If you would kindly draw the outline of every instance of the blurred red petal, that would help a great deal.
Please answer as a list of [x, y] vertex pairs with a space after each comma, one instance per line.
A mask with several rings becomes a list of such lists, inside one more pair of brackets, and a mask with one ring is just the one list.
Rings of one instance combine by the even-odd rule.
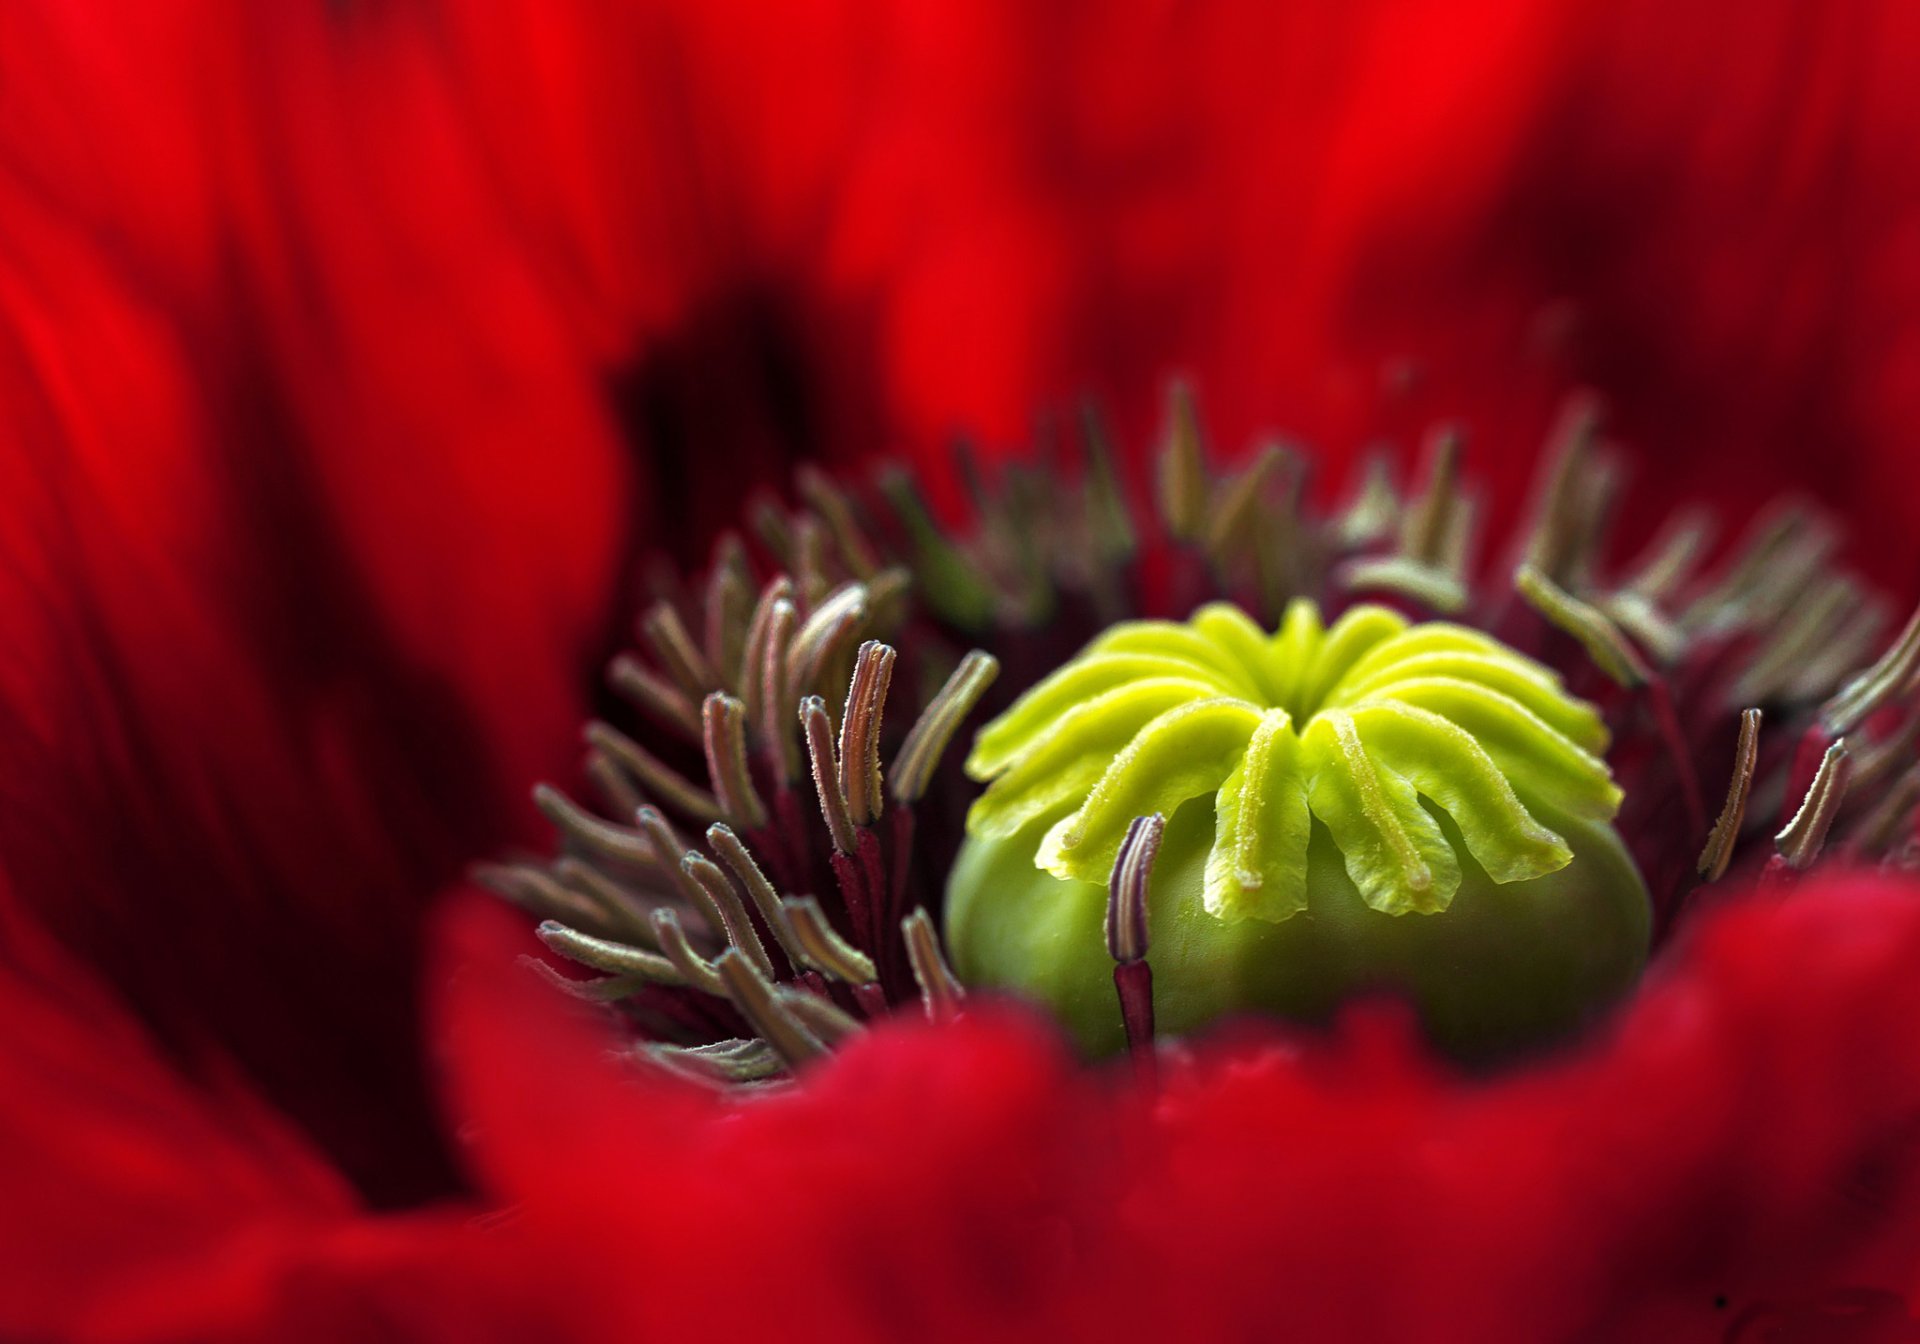
[[1666, 964], [1614, 1028], [1534, 1068], [1477, 1084], [1438, 1072], [1396, 1022], [1362, 1011], [1334, 1041], [1304, 1042], [1246, 1033], [1207, 1047], [1149, 1111], [1117, 1075], [1083, 1072], [1039, 1023], [990, 1006], [949, 1028], [902, 1022], [882, 1029], [778, 1097], [727, 1102], [613, 1059], [604, 1030], [504, 960], [525, 938], [509, 915], [473, 906], [453, 926], [465, 960], [444, 1011], [452, 1084], [484, 1183], [525, 1210], [529, 1238], [602, 1285], [573, 1304], [610, 1329], [625, 1319], [693, 1323], [719, 1299], [736, 1328], [795, 1318], [850, 1336], [1053, 1337], [1070, 1328], [1231, 1339], [1278, 1329], [1385, 1338], [1718, 1338], [1737, 1321], [1868, 1318], [1887, 1330], [1912, 1324], [1894, 1308], [1920, 1285], [1920, 1057], [1907, 1026], [1920, 1010], [1920, 903], [1911, 884], [1843, 877], [1812, 884], [1785, 904], [1751, 904], [1720, 914]]

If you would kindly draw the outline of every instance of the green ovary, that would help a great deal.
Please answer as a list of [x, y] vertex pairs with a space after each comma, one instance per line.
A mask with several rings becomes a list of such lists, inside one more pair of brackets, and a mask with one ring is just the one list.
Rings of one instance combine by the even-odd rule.
[[1129, 821], [1155, 811], [1169, 819], [1149, 893], [1150, 958], [1159, 1031], [1185, 1035], [1233, 1012], [1258, 1011], [1318, 1022], [1355, 995], [1386, 992], [1409, 999], [1435, 1042], [1465, 1059], [1533, 1046], [1577, 1027], [1629, 989], [1646, 957], [1650, 916], [1646, 891], [1610, 822], [1620, 797], [1601, 758], [1607, 735], [1592, 708], [1566, 695], [1552, 673], [1478, 632], [1443, 624], [1412, 625], [1379, 607], [1356, 607], [1327, 630], [1310, 603], [1299, 602], [1272, 636], [1231, 607], [1207, 607], [1189, 623], [1139, 622], [1113, 628], [980, 732], [968, 769], [992, 783], [976, 804], [949, 884], [947, 934], [958, 974], [971, 985], [1009, 989], [1046, 1003], [1090, 1053], [1110, 1052], [1124, 1043], [1104, 933], [1108, 874]]

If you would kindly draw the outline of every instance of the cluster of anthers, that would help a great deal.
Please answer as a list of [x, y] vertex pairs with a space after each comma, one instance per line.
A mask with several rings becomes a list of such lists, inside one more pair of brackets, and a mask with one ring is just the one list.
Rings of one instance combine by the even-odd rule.
[[[535, 797], [559, 835], [558, 855], [486, 866], [481, 880], [537, 917], [546, 947], [598, 976], [551, 975], [573, 995], [614, 1005], [632, 1021], [639, 1055], [704, 1081], [775, 1084], [893, 1010], [951, 1015], [964, 1000], [936, 919], [974, 790], [945, 752], [968, 717], [1035, 685], [1113, 622], [1231, 602], [1201, 615], [1225, 641], [1335, 639], [1358, 624], [1397, 633], [1411, 616], [1456, 633], [1405, 655], [1451, 677], [1467, 664], [1552, 723], [1573, 750], [1551, 795], [1611, 813], [1651, 896], [1654, 945], [1718, 892], [1782, 886], [1822, 860], [1918, 868], [1920, 614], [1870, 663], [1889, 620], [1883, 602], [1833, 565], [1835, 530], [1804, 507], [1775, 508], [1717, 565], [1708, 565], [1712, 519], [1681, 515], [1635, 561], [1616, 569], [1607, 552], [1608, 521], [1622, 476], [1586, 399], [1573, 401], [1554, 432], [1531, 517], [1507, 556], [1482, 560], [1456, 431], [1431, 436], [1417, 487], [1402, 490], [1386, 458], [1369, 461], [1346, 505], [1322, 516], [1305, 505], [1306, 459], [1272, 445], [1227, 475], [1208, 467], [1191, 399], [1175, 388], [1160, 460], [1157, 510], [1138, 510], [1121, 484], [1096, 417], [1084, 416], [1077, 463], [1056, 447], [1040, 465], [1008, 464], [993, 481], [961, 451], [975, 522], [965, 536], [938, 525], [904, 470], [883, 467], [871, 492], [803, 468], [798, 511], [765, 500], [753, 510], [753, 542], [728, 534], [695, 592], [663, 573], [638, 629], [645, 652], [616, 659], [609, 680], [635, 711], [623, 727], [596, 721], [585, 731], [597, 811], [542, 785]], [[1223, 664], [1174, 696], [1180, 704], [1246, 699], [1273, 710], [1213, 709], [1238, 746], [1209, 765], [1227, 827], [1233, 770], [1293, 770], [1315, 818], [1349, 825], [1356, 809], [1279, 751], [1337, 755], [1356, 720], [1408, 771], [1482, 767], [1416, 686], [1405, 714], [1368, 711], [1369, 668], [1347, 664], [1347, 708], [1285, 742], [1280, 720], [1305, 722], [1334, 686], [1288, 683], [1287, 661], [1248, 647], [1273, 678], [1250, 694]], [[1041, 862], [1107, 884], [1106, 942], [1129, 1042], [1144, 1059], [1154, 1043], [1147, 889], [1164, 822], [1110, 797], [1093, 825], [1054, 824]], [[1254, 856], [1216, 865], [1206, 884], [1210, 912], [1276, 918], [1299, 905], [1299, 845], [1266, 846], [1242, 828]], [[1057, 704], [1033, 699], [977, 741], [974, 773], [1005, 778], [1014, 745], [1099, 688], [1073, 683]], [[1557, 863], [1556, 836], [1515, 809], [1494, 817], [1486, 862], [1531, 872]], [[1402, 867], [1379, 875], [1381, 908], [1444, 899]], [[1701, 790], [1732, 766], [1717, 820]], [[1322, 629], [1299, 598], [1348, 616]], [[1617, 792], [1593, 763], [1610, 738]], [[1525, 758], [1499, 767], [1527, 798]], [[1172, 625], [1138, 625], [1163, 645]]]

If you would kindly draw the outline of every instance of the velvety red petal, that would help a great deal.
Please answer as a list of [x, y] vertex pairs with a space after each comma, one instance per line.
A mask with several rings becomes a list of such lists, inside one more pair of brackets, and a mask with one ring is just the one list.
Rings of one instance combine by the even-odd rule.
[[530, 1338], [539, 1318], [533, 1287], [500, 1276], [492, 1262], [498, 1246], [457, 1211], [375, 1220], [316, 1151], [229, 1075], [189, 1083], [114, 997], [92, 982], [86, 971], [15, 920], [0, 982], [0, 1148], [0, 1334], [7, 1338], [142, 1344], [194, 1341], [338, 1340], [347, 1338], [472, 1339]]
[[1363, 1009], [1324, 1042], [1246, 1031], [1209, 1045], [1149, 1104], [1120, 1071], [1090, 1072], [1065, 1057], [1050, 1029], [1020, 1014], [986, 1006], [956, 1025], [890, 1024], [778, 1097], [729, 1103], [613, 1059], [606, 1031], [505, 962], [524, 937], [510, 915], [472, 910], [455, 927], [466, 958], [445, 1010], [452, 1090], [485, 1185], [522, 1210], [529, 1242], [602, 1286], [572, 1301], [583, 1323], [695, 1322], [723, 1301], [726, 1322], [747, 1328], [796, 1317], [853, 1337], [1101, 1334], [1233, 1339], [1284, 1331], [1371, 1338], [1716, 1338], [1848, 1326], [1865, 1338], [1904, 1338], [1920, 1276], [1920, 1058], [1907, 1027], [1920, 1007], [1920, 895], [1911, 884], [1844, 876], [1715, 915], [1662, 965], [1615, 1025], [1553, 1059], [1486, 1082], [1459, 1080], [1425, 1058], [1397, 1013]]

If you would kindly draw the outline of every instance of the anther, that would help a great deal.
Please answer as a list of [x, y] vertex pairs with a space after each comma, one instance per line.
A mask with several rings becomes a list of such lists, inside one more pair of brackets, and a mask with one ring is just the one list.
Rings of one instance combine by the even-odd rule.
[[1758, 736], [1763, 714], [1758, 708], [1748, 708], [1742, 713], [1735, 755], [1735, 765], [1726, 802], [1709, 835], [1698, 862], [1698, 874], [1707, 882], [1717, 882], [1726, 872], [1739, 837], [1754, 779], [1758, 757]]
[[665, 957], [685, 979], [689, 985], [711, 995], [726, 997], [726, 988], [712, 964], [706, 961], [692, 946], [676, 912], [670, 908], [655, 909], [651, 916], [656, 941]]
[[1169, 391], [1168, 426], [1159, 464], [1159, 500], [1162, 517], [1171, 538], [1188, 544], [1200, 539], [1206, 524], [1212, 481], [1204, 460], [1197, 416], [1191, 392], [1184, 383], [1175, 383]]
[[542, 923], [536, 931], [543, 944], [557, 954], [577, 963], [611, 973], [642, 978], [651, 982], [671, 986], [684, 986], [688, 981], [669, 960], [663, 956], [618, 942], [589, 935], [550, 919]]
[[614, 659], [608, 669], [608, 683], [654, 720], [675, 730], [690, 741], [700, 737], [700, 718], [695, 703], [674, 685], [629, 654], [621, 654]]
[[911, 805], [924, 796], [938, 764], [958, 728], [999, 674], [999, 662], [990, 655], [978, 649], [969, 652], [916, 720], [896, 756], [888, 786], [896, 804]]
[[553, 864], [553, 874], [562, 884], [588, 899], [601, 911], [608, 922], [619, 927], [642, 946], [656, 951], [647, 909], [634, 894], [592, 865], [572, 857], [562, 857]]
[[933, 519], [908, 472], [894, 465], [879, 473], [879, 486], [912, 546], [919, 591], [931, 608], [944, 618], [965, 629], [979, 629], [991, 623], [996, 604], [995, 591], [980, 575], [977, 564], [961, 552]]
[[697, 1046], [681, 1046], [656, 1042], [646, 1044], [637, 1051], [638, 1057], [649, 1060], [673, 1074], [707, 1085], [753, 1083], [775, 1078], [785, 1073], [785, 1066], [776, 1052], [764, 1040], [733, 1039]]
[[1082, 407], [1080, 419], [1086, 462], [1083, 490], [1089, 537], [1098, 560], [1109, 566], [1125, 563], [1135, 552], [1138, 544], [1130, 508], [1116, 472], [1111, 443], [1097, 408], [1089, 400]]
[[577, 924], [600, 924], [603, 917], [595, 902], [585, 895], [555, 881], [545, 873], [528, 865], [480, 863], [469, 868], [470, 880], [542, 919], [558, 919]]
[[807, 990], [777, 986], [774, 992], [776, 1002], [803, 1027], [829, 1048], [835, 1047], [866, 1030], [859, 1021], [826, 998]]
[[1822, 707], [1820, 717], [1822, 726], [1830, 736], [1845, 735], [1897, 696], [1910, 692], [1920, 677], [1920, 609], [1917, 609], [1900, 635], [1874, 664], [1856, 677]]
[[801, 494], [823, 521], [849, 571], [858, 579], [869, 579], [879, 570], [880, 563], [855, 520], [852, 503], [831, 478], [812, 464], [803, 464], [797, 469], [796, 481]]
[[638, 975], [613, 975], [585, 980], [574, 979], [536, 957], [526, 956], [520, 959], [521, 963], [542, 977], [547, 983], [574, 998], [586, 1002], [603, 1004], [617, 1002], [642, 992], [654, 982]]
[[735, 949], [728, 949], [716, 959], [715, 965], [727, 996], [754, 1029], [790, 1067], [797, 1067], [826, 1053], [823, 1043], [797, 1021], [775, 996], [774, 987], [752, 962]]
[[705, 595], [703, 618], [706, 660], [727, 690], [739, 691], [741, 659], [753, 596], [751, 575], [743, 545], [736, 533], [724, 533], [715, 547], [715, 556]]
[[823, 601], [795, 633], [787, 653], [786, 693], [791, 699], [818, 690], [822, 671], [854, 636], [867, 613], [867, 590], [863, 584], [851, 583], [841, 587]]
[[624, 863], [644, 867], [659, 867], [652, 849], [643, 835], [592, 816], [551, 785], [539, 784], [533, 790], [533, 800], [540, 813], [566, 838], [593, 852]]
[[754, 784], [748, 764], [746, 741], [746, 714], [741, 700], [717, 691], [703, 702], [703, 744], [710, 780], [723, 818], [736, 826], [751, 831], [767, 826], [767, 813]]
[[716, 936], [722, 936], [722, 930], [715, 918], [709, 918], [708, 898], [704, 890], [684, 868], [682, 860], [691, 851], [663, 815], [655, 808], [648, 806], [636, 810], [636, 823], [651, 847], [659, 865], [690, 912], [697, 912], [710, 933]]
[[1224, 486], [1219, 504], [1210, 510], [1205, 535], [1206, 547], [1217, 563], [1223, 563], [1235, 553], [1249, 546], [1263, 522], [1262, 513], [1265, 490], [1289, 464], [1288, 454], [1277, 445], [1269, 444], [1261, 449], [1253, 461]]
[[902, 921], [901, 927], [913, 973], [929, 1019], [937, 1022], [949, 1019], [956, 1013], [965, 996], [965, 990], [944, 959], [932, 921], [924, 908], [917, 908]]
[[778, 500], [767, 494], [763, 494], [749, 506], [748, 514], [751, 527], [754, 533], [779, 564], [789, 568], [793, 567], [795, 543], [792, 526]]
[[594, 787], [607, 810], [618, 815], [630, 815], [647, 801], [634, 785], [631, 777], [603, 752], [594, 749], [588, 753], [585, 765], [585, 774]]
[[682, 858], [682, 869], [701, 889], [712, 906], [729, 945], [745, 954], [756, 967], [769, 977], [774, 975], [773, 965], [737, 891], [724, 871], [704, 856], [695, 852], [689, 852]]
[[1458, 426], [1441, 426], [1429, 438], [1426, 451], [1426, 487], [1420, 498], [1411, 505], [1404, 517], [1401, 547], [1407, 559], [1429, 566], [1440, 567], [1445, 559], [1450, 540], [1456, 530], [1454, 517], [1462, 498], [1459, 480], [1459, 467], [1465, 437]]
[[1824, 847], [1828, 833], [1845, 799], [1853, 766], [1844, 738], [1828, 747], [1800, 809], [1775, 839], [1780, 861], [1792, 871], [1803, 871], [1811, 865]]
[[1614, 622], [1596, 607], [1573, 596], [1536, 567], [1523, 563], [1514, 573], [1514, 587], [1521, 597], [1551, 624], [1580, 643], [1594, 664], [1611, 680], [1625, 689], [1639, 689], [1654, 679], [1650, 667]]
[[731, 828], [717, 822], [706, 833], [709, 845], [745, 889], [755, 909], [789, 960], [798, 965], [805, 962], [776, 890], [745, 844]]
[[885, 799], [879, 756], [879, 742], [885, 704], [897, 655], [891, 646], [870, 640], [859, 647], [840, 729], [838, 768], [841, 791], [847, 802], [849, 819], [854, 826], [870, 826], [882, 814]]
[[811, 513], [800, 513], [793, 519], [793, 572], [800, 603], [808, 612], [817, 609], [831, 587], [826, 568], [826, 532], [821, 520]]
[[762, 739], [770, 770], [780, 785], [789, 785], [799, 772], [800, 758], [793, 732], [795, 702], [788, 689], [787, 663], [797, 618], [797, 609], [791, 601], [779, 597], [771, 606], [761, 668], [762, 688]]
[[1877, 858], [1885, 854], [1905, 832], [1910, 832], [1915, 809], [1920, 806], [1920, 766], [1914, 766], [1894, 782], [1857, 826], [1847, 845], [1848, 852], [1856, 858]]
[[844, 856], [854, 853], [857, 847], [857, 839], [849, 813], [848, 803], [841, 789], [832, 726], [823, 700], [818, 695], [806, 697], [800, 704], [799, 712], [806, 748], [821, 809], [835, 850]]
[[696, 646], [675, 608], [670, 603], [660, 602], [651, 607], [641, 620], [640, 633], [660, 663], [688, 696], [698, 699], [719, 686], [718, 679], [704, 656]]
[[1150, 1068], [1155, 1034], [1151, 968], [1146, 958], [1149, 947], [1148, 900], [1152, 872], [1164, 833], [1165, 817], [1159, 813], [1135, 819], [1129, 827], [1110, 879], [1105, 928], [1108, 950], [1115, 963], [1113, 977], [1130, 1051], [1141, 1066]]
[[1368, 455], [1361, 469], [1361, 479], [1352, 499], [1333, 524], [1332, 532], [1341, 549], [1350, 551], [1363, 549], [1393, 536], [1401, 521], [1401, 504], [1394, 484], [1392, 464], [1385, 453], [1376, 451]]
[[833, 929], [815, 898], [805, 896], [790, 898], [783, 902], [783, 907], [794, 936], [800, 962], [832, 978], [854, 985], [872, 984], [877, 978], [877, 968], [865, 953], [847, 942]]
[[1597, 515], [1605, 502], [1593, 490], [1599, 470], [1593, 459], [1600, 419], [1598, 398], [1589, 393], [1570, 396], [1551, 435], [1549, 452], [1551, 463], [1537, 508], [1534, 526], [1524, 561], [1563, 586], [1576, 586], [1583, 577], [1597, 529]]
[[1858, 586], [1846, 578], [1834, 578], [1818, 584], [1812, 593], [1796, 603], [1767, 641], [1763, 649], [1735, 682], [1730, 694], [1734, 704], [1777, 698], [1839, 633], [1861, 601]]
[[636, 780], [644, 792], [689, 819], [706, 822], [722, 819], [723, 813], [719, 802], [712, 793], [699, 787], [612, 725], [597, 720], [588, 724], [584, 734], [587, 743], [610, 758]]
[[768, 583], [759, 595], [742, 645], [739, 678], [739, 693], [750, 727], [763, 741], [766, 729], [764, 662], [775, 603], [783, 599], [791, 602], [793, 588], [790, 579], [781, 574]]

